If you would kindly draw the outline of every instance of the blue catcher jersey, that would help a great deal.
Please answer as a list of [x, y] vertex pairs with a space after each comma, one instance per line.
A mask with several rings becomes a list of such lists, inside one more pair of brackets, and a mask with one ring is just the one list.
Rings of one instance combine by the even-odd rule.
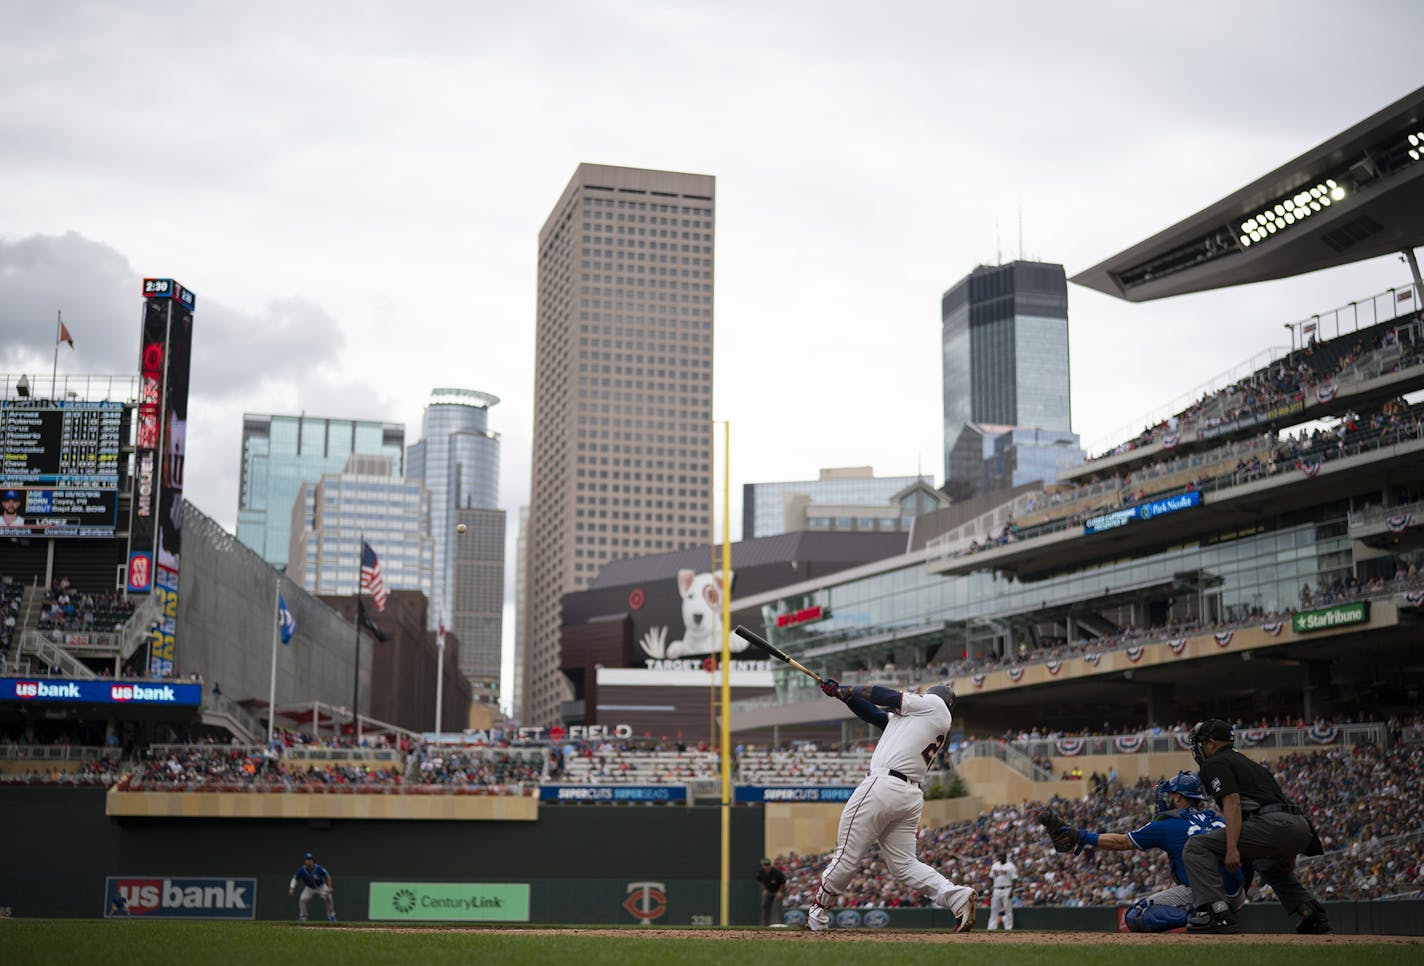
[[[1171, 863], [1174, 880], [1181, 884], [1189, 884], [1183, 858], [1183, 851], [1190, 836], [1226, 827], [1223, 818], [1212, 810], [1181, 809], [1162, 813], [1146, 824], [1128, 834], [1129, 839], [1140, 851], [1155, 848], [1166, 851]], [[1224, 874], [1224, 885], [1228, 894], [1234, 893], [1242, 881], [1239, 873]]]

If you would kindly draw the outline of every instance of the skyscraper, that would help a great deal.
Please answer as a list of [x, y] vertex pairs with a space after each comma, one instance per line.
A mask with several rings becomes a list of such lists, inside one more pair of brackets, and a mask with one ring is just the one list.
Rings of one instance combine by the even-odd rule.
[[396, 476], [402, 474], [404, 462], [404, 428], [401, 424], [296, 416], [250, 414], [244, 414], [241, 454], [237, 539], [275, 566], [286, 567], [294, 502], [302, 483], [318, 481], [323, 474], [340, 472], [351, 454], [383, 456], [391, 458]]
[[361, 540], [368, 542], [379, 554], [386, 586], [391, 590], [418, 590], [428, 598], [432, 593], [434, 564], [428, 497], [419, 481], [406, 480], [396, 475], [391, 457], [352, 454], [340, 473], [323, 474], [317, 482], [303, 482], [293, 505], [287, 574], [311, 594], [344, 597], [358, 593]]
[[[952, 496], [963, 497], [955, 490], [978, 485], [964, 478], [964, 463], [950, 460], [961, 433], [971, 424], [1033, 428], [1071, 435], [1067, 294], [1064, 268], [1058, 264], [1016, 261], [1001, 266], [980, 266], [945, 292], [942, 298], [943, 403], [943, 435], [946, 485]], [[1021, 465], [1052, 462], [1024, 456]], [[1061, 452], [1062, 436], [1056, 436], [1053, 445]]]
[[[442, 617], [461, 642], [460, 667], [475, 688], [477, 700], [485, 700], [492, 692], [497, 700], [502, 629], [505, 524], [503, 511], [498, 508], [499, 436], [488, 428], [488, 410], [500, 401], [495, 395], [470, 389], [436, 388], [423, 414], [421, 438], [407, 449], [407, 479], [420, 480], [430, 496], [430, 516], [435, 555], [435, 579], [429, 618], [434, 628]], [[459, 523], [467, 525], [465, 534], [455, 532]]]
[[535, 406], [525, 605], [522, 710], [525, 724], [552, 724], [573, 692], [559, 670], [560, 597], [590, 584], [605, 561], [705, 544], [711, 535], [714, 224], [715, 177], [581, 163], [546, 220], [539, 234]]

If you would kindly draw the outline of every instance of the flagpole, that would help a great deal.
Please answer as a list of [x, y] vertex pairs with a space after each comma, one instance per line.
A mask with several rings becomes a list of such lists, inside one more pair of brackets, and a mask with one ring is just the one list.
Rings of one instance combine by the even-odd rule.
[[357, 608], [355, 647], [355, 666], [352, 709], [353, 721], [353, 741], [359, 746], [359, 685], [361, 638], [361, 629], [364, 617], [364, 610], [362, 596], [362, 586], [360, 573], [365, 550], [364, 531], [361, 531], [358, 543], [358, 581], [356, 590]]
[[439, 620], [440, 631], [437, 635], [437, 686], [435, 708], [435, 727], [436, 745], [439, 746], [441, 740], [442, 726], [443, 682], [443, 673], [445, 646], [443, 615]]
[[59, 395], [57, 391], [57, 367], [58, 347], [60, 340], [60, 334], [62, 330], [62, 310], [57, 310], [57, 323], [55, 339], [53, 367], [52, 365], [51, 398], [58, 399]]
[[281, 625], [280, 606], [280, 576], [274, 582], [274, 600], [272, 614], [275, 619], [273, 630], [271, 654], [271, 670], [270, 674], [267, 746], [271, 748], [274, 736], [276, 669], [278, 652], [277, 648]]

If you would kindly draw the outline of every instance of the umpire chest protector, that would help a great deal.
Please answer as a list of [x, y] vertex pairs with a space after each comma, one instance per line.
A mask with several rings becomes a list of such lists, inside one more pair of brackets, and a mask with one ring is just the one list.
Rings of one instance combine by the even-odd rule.
[[1246, 757], [1232, 748], [1223, 748], [1202, 763], [1199, 774], [1207, 792], [1219, 802], [1228, 794], [1240, 794], [1243, 817], [1248, 817], [1266, 806], [1286, 806], [1290, 811], [1295, 808], [1285, 796], [1276, 780], [1264, 766]]

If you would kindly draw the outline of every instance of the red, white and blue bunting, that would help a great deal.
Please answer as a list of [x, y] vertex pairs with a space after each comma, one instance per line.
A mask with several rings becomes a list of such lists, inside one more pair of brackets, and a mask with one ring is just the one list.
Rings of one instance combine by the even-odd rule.
[[971, 678], [973, 684], [976, 689], [982, 688], [986, 680], [986, 676], [982, 674], [974, 674]]
[[1253, 747], [1259, 745], [1269, 735], [1270, 728], [1256, 728], [1254, 729], [1240, 729], [1235, 732], [1236, 738], [1236, 743], [1248, 747]]
[[1332, 744], [1337, 740], [1340, 730], [1337, 725], [1317, 722], [1308, 729], [1308, 736], [1311, 741], [1318, 744]]
[[1402, 532], [1407, 529], [1413, 523], [1412, 514], [1406, 513], [1401, 515], [1389, 516], [1385, 518], [1386, 525], [1391, 532], [1397, 534]]
[[1020, 666], [1010, 667], [1007, 673], [1010, 680], [1015, 683], [1019, 682], [1023, 678], [1024, 672], [1024, 668]]
[[1168, 641], [1168, 646], [1174, 656], [1179, 656], [1183, 653], [1188, 642], [1188, 638], [1180, 638]]
[[1097, 667], [1101, 659], [1101, 653], [1093, 652], [1084, 655], [1084, 659], [1090, 666]]
[[1328, 402], [1336, 396], [1339, 390], [1339, 385], [1333, 381], [1323, 383], [1316, 387], [1315, 394], [1318, 401], [1322, 403]]
[[1404, 598], [1407, 604], [1412, 607], [1416, 607], [1424, 606], [1424, 590], [1416, 590], [1405, 593]]
[[1183, 732], [1174, 732], [1174, 736], [1179, 747], [1183, 750], [1190, 750], [1192, 746], [1189, 733]]
[[1284, 626], [1283, 622], [1276, 621], [1264, 624], [1260, 627], [1263, 631], [1272, 636], [1280, 636]]
[[1076, 756], [1083, 751], [1085, 744], [1085, 740], [1080, 737], [1059, 737], [1055, 743], [1056, 749], [1059, 755], [1066, 756]]
[[1228, 647], [1233, 639], [1234, 634], [1234, 630], [1218, 631], [1213, 635], [1218, 645], [1223, 648]]
[[1130, 754], [1134, 754], [1141, 750], [1145, 743], [1146, 739], [1144, 735], [1137, 735], [1135, 736], [1116, 736], [1114, 740], [1115, 749], [1120, 752]]
[[1317, 475], [1321, 467], [1323, 460], [1317, 459], [1312, 461], [1300, 460], [1296, 463], [1297, 468], [1307, 477], [1313, 477]]
[[1125, 652], [1130, 662], [1137, 663], [1142, 657], [1145, 652], [1145, 648], [1141, 645], [1135, 645], [1127, 648]]
[[1178, 432], [1169, 432], [1162, 437], [1162, 444], [1164, 448], [1174, 448], [1178, 443], [1180, 438]]
[[1049, 673], [1056, 676], [1062, 670], [1062, 661], [1057, 659], [1047, 661], [1045, 665]]

